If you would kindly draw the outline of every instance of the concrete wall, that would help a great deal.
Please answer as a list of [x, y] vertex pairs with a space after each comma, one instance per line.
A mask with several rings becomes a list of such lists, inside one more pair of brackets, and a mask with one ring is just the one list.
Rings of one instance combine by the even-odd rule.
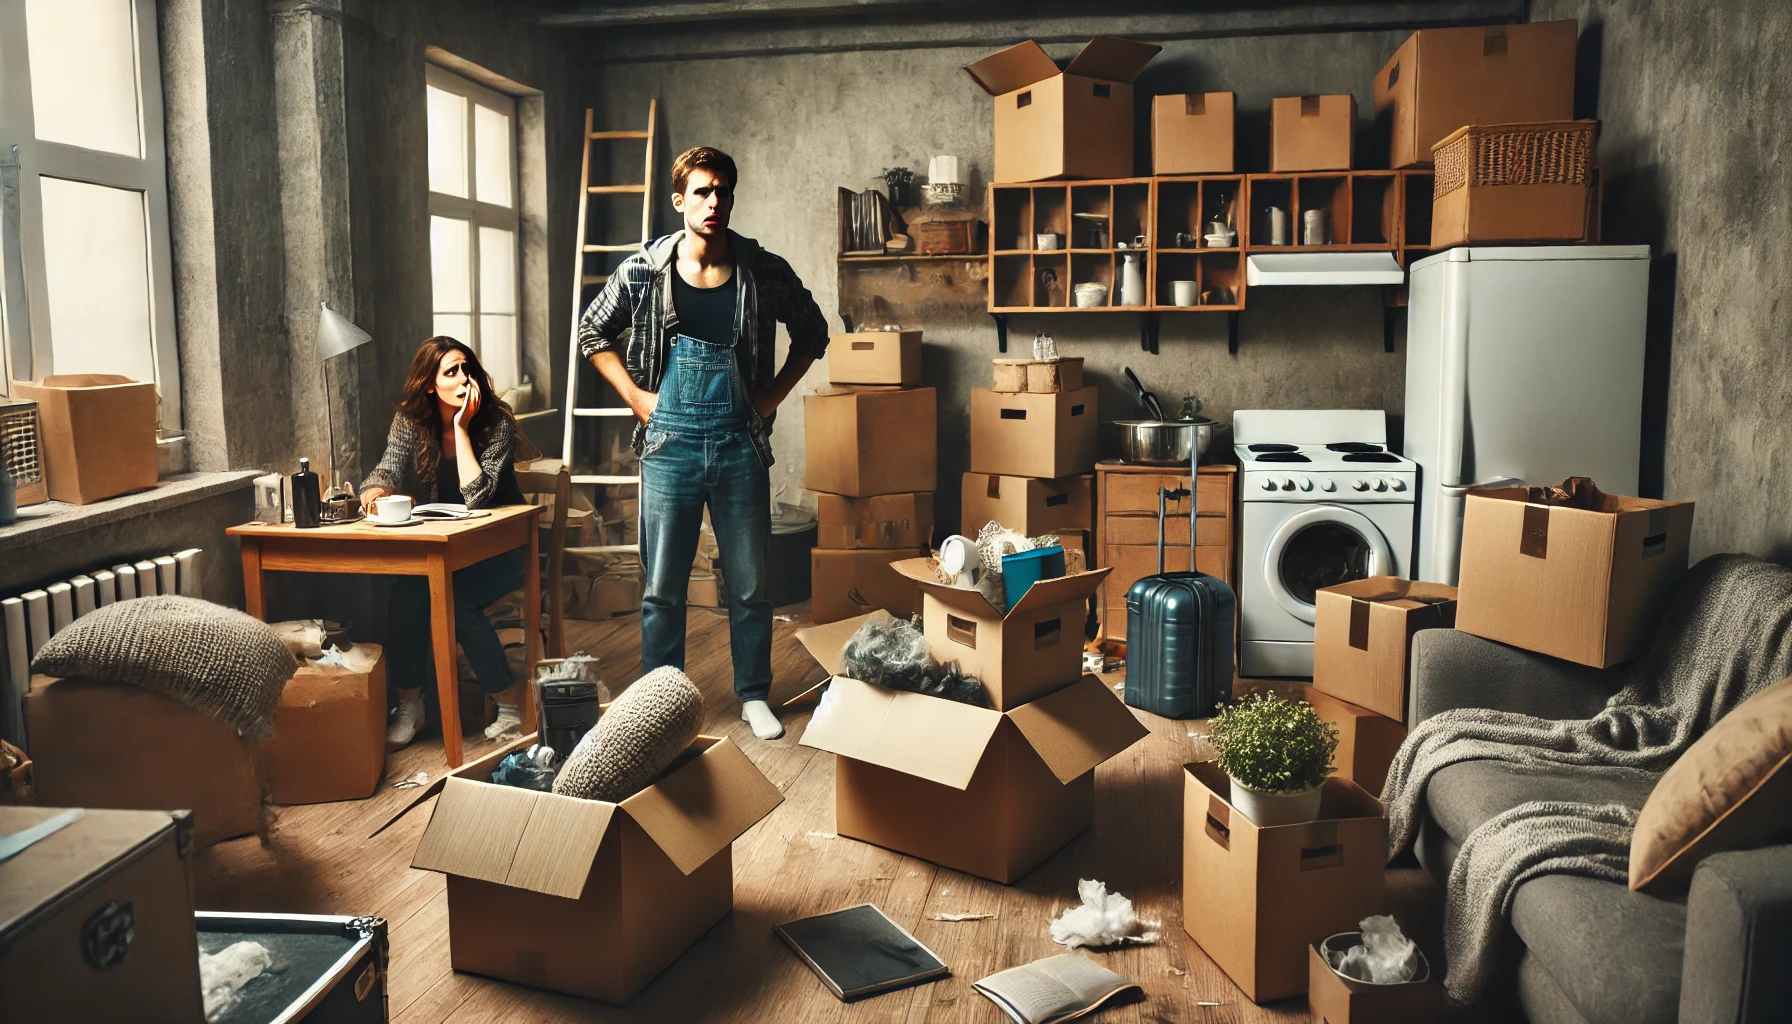
[[1792, 280], [1792, 134], [1785, 111], [1792, 100], [1792, 66], [1785, 57], [1792, 40], [1792, 7], [1770, 0], [1732, 0], [1720, 6], [1660, 0], [1533, 0], [1531, 20], [1579, 18], [1582, 28], [1577, 115], [1602, 119], [1599, 156], [1606, 178], [1603, 234], [1609, 242], [1650, 244], [1656, 255], [1652, 276], [1643, 481], [1668, 497], [1698, 500], [1692, 555], [1741, 550], [1787, 562], [1792, 559], [1792, 522], [1783, 511], [1792, 500], [1792, 362], [1792, 310], [1785, 299]]
[[[922, 179], [932, 154], [957, 154], [979, 196], [991, 170], [993, 103], [960, 68], [1000, 47], [1000, 43], [951, 44], [964, 30], [932, 24], [906, 31], [941, 33], [942, 46], [889, 49], [888, 30], [860, 52], [801, 52], [802, 46], [824, 48], [842, 32], [742, 30], [739, 48], [771, 51], [762, 56], [694, 55], [688, 49], [702, 44], [727, 53], [730, 44], [691, 36], [681, 42], [661, 31], [632, 50], [629, 40], [610, 41], [601, 80], [603, 109], [613, 126], [638, 123], [651, 96], [659, 96], [668, 156], [697, 143], [720, 147], [735, 157], [742, 171], [734, 226], [789, 259], [835, 324], [841, 301], [836, 271], [836, 186], [860, 189], [886, 166], [910, 166]], [[1162, 397], [1199, 396], [1206, 415], [1227, 423], [1236, 408], [1379, 408], [1398, 418], [1403, 402], [1404, 354], [1384, 354], [1380, 289], [1264, 289], [1253, 290], [1240, 321], [1240, 352], [1227, 355], [1223, 314], [1164, 315], [1158, 356], [1140, 351], [1138, 317], [1121, 314], [1056, 314], [1011, 317], [1011, 344], [1026, 350], [1036, 330], [1053, 334], [1065, 354], [1083, 356], [1100, 387], [1103, 420], [1139, 415], [1120, 369], [1129, 365]], [[1373, 75], [1408, 33], [1405, 27], [1359, 31], [1313, 31], [1171, 39], [1136, 83], [1141, 112], [1155, 93], [1229, 88], [1239, 94], [1239, 170], [1267, 170], [1268, 102], [1275, 95], [1350, 92], [1358, 99], [1364, 159], [1386, 161], [1368, 142]], [[980, 292], [963, 301], [895, 315], [926, 330], [928, 382], [940, 390], [940, 523], [956, 525], [958, 478], [965, 468], [969, 389], [989, 384], [997, 337]], [[800, 393], [826, 384], [825, 366], [818, 366], [779, 416], [773, 483], [793, 502], [801, 492], [804, 446]], [[1047, 28], [1077, 38], [1162, 28], [1169, 23], [1155, 16]], [[1037, 26], [1008, 24], [996, 39], [1025, 38]], [[1047, 51], [1059, 59], [1075, 54], [1078, 44], [1052, 44]], [[669, 202], [661, 201], [660, 228], [678, 225]], [[1184, 16], [1174, 24], [1199, 27], [1203, 17]], [[790, 53], [776, 45], [800, 34]], [[1141, 152], [1139, 170], [1148, 173], [1148, 154]]]

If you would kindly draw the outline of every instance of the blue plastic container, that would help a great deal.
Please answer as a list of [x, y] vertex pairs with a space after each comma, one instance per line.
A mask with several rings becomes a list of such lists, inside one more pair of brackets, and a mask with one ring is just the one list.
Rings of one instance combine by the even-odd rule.
[[1002, 564], [1007, 605], [1011, 608], [1019, 602], [1033, 584], [1041, 580], [1058, 578], [1067, 575], [1065, 555], [1063, 547], [1049, 547], [1002, 556]]

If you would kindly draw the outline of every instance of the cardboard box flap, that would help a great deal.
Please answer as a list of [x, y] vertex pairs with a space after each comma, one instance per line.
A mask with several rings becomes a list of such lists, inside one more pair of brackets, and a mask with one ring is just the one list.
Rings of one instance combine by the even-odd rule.
[[1086, 600], [1112, 571], [1111, 566], [1086, 572], [1038, 581], [1031, 586], [1019, 601], [1010, 607], [1008, 615], [1029, 614], [1045, 608], [1080, 600]]
[[932, 557], [919, 557], [892, 562], [890, 567], [900, 574], [916, 582], [924, 592], [953, 607], [979, 617], [992, 618], [999, 617], [997, 611], [981, 593], [940, 583], [935, 573]]
[[757, 768], [737, 745], [727, 738], [702, 737], [698, 742], [709, 741], [709, 748], [651, 786], [623, 801], [621, 805], [685, 875], [693, 872], [784, 801], [781, 793]]
[[1457, 589], [1451, 585], [1417, 581], [1412, 581], [1390, 576], [1380, 576], [1357, 580], [1322, 588], [1325, 592], [1339, 594], [1355, 601], [1384, 604], [1405, 610], [1410, 610], [1457, 601]]
[[126, 376], [114, 374], [90, 373], [88, 374], [73, 374], [49, 375], [36, 382], [37, 387], [64, 389], [78, 389], [141, 384], [145, 383]]
[[[580, 898], [599, 849], [618, 805], [540, 792], [531, 816], [524, 828], [504, 884], [536, 892], [571, 899]], [[485, 784], [486, 789], [511, 788]]]
[[965, 791], [1003, 716], [1000, 712], [916, 693], [890, 690], [846, 677], [837, 677], [815, 711], [800, 743]]
[[1057, 65], [1036, 42], [1029, 39], [984, 58], [963, 68], [989, 95], [999, 96], [1060, 74]]
[[881, 609], [851, 618], [797, 630], [795, 636], [817, 662], [832, 676], [844, 673], [844, 649], [850, 639], [866, 622], [887, 620], [893, 617], [886, 611]]
[[413, 857], [412, 867], [482, 880], [498, 884], [507, 884], [514, 857], [541, 792], [492, 785], [460, 777], [448, 777]]
[[1093, 38], [1065, 69], [1066, 74], [1114, 82], [1131, 82], [1162, 49], [1161, 45], [1117, 37], [1099, 36]]
[[1097, 677], [1085, 674], [1078, 682], [1006, 713], [1060, 782], [1068, 783], [1134, 744], [1149, 732]]

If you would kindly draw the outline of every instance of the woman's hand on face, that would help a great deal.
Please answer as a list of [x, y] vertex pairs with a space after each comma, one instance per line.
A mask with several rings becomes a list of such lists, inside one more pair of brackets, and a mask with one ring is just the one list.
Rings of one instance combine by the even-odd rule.
[[361, 491], [360, 501], [363, 508], [370, 508], [377, 499], [386, 496], [391, 493], [382, 487], [374, 486]]
[[478, 411], [481, 404], [481, 397], [477, 383], [469, 379], [466, 383], [462, 406], [455, 416], [454, 422], [457, 427], [465, 427], [470, 428], [471, 421]]

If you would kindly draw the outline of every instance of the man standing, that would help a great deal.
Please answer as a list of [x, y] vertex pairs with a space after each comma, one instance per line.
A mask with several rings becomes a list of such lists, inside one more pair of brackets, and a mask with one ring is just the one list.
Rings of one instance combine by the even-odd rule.
[[[682, 669], [685, 661], [686, 591], [706, 503], [718, 543], [728, 602], [734, 685], [745, 719], [761, 740], [780, 737], [784, 730], [769, 706], [773, 610], [765, 582], [770, 545], [769, 434], [775, 410], [826, 348], [830, 337], [823, 314], [786, 261], [728, 228], [738, 176], [734, 160], [714, 148], [698, 147], [680, 154], [672, 168], [672, 203], [684, 218], [684, 230], [653, 240], [619, 267], [579, 321], [579, 348], [638, 417], [632, 444], [641, 458], [640, 543], [646, 590], [642, 608], [642, 671], [668, 665]], [[791, 342], [783, 370], [775, 372], [776, 322], [785, 323]]]

